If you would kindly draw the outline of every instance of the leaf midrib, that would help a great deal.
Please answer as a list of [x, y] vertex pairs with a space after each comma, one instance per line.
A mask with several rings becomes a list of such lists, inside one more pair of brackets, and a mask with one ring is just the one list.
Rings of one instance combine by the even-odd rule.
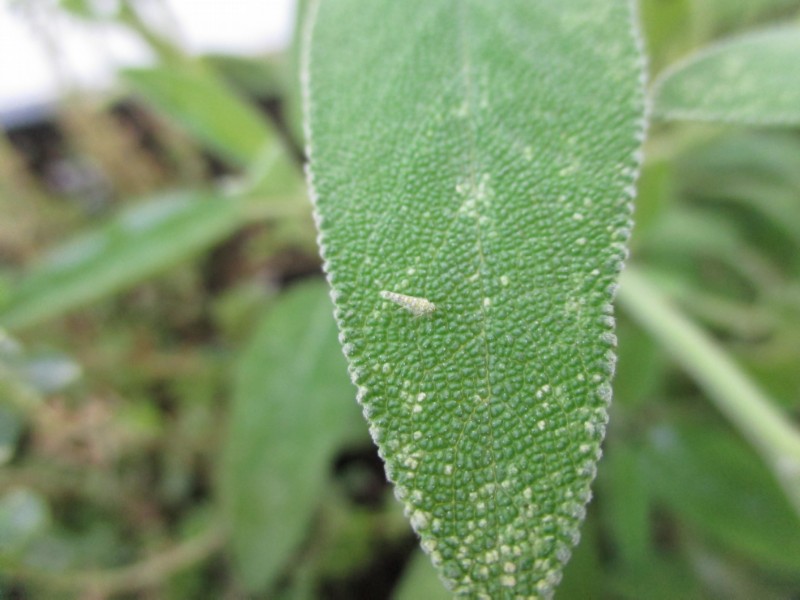
[[[474, 99], [475, 89], [472, 73], [472, 63], [469, 52], [467, 26], [463, 0], [454, 0], [457, 16], [456, 23], [458, 35], [461, 76], [467, 110], [467, 139], [469, 158], [465, 166], [469, 182], [470, 191], [453, 218], [457, 219], [463, 205], [471, 199], [475, 202], [476, 214], [474, 218], [479, 265], [481, 293], [479, 302], [482, 322], [481, 333], [483, 338], [484, 360], [484, 374], [483, 383], [487, 397], [475, 402], [468, 418], [465, 422], [457, 439], [454, 454], [456, 465], [458, 462], [459, 450], [466, 431], [473, 420], [481, 402], [488, 403], [493, 400], [489, 374], [489, 364], [488, 317], [482, 299], [487, 297], [484, 282], [484, 276], [486, 263], [483, 247], [479, 212], [484, 208], [477, 203], [477, 134], [475, 124], [478, 118]], [[492, 476], [496, 491], [499, 488], [496, 466], [494, 420], [489, 409], [488, 418], [490, 437], [490, 453], [492, 457]], [[456, 481], [455, 475], [452, 479], [451, 494], [453, 511], [457, 522]]]

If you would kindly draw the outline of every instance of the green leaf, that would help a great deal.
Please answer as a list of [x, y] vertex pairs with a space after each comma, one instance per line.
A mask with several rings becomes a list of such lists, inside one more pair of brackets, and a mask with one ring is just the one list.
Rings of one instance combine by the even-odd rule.
[[644, 598], [651, 600], [673, 600], [677, 598], [684, 600], [708, 600], [710, 596], [708, 592], [704, 590], [690, 566], [683, 557], [662, 553], [634, 570], [610, 573], [612, 592], [608, 594], [610, 598], [629, 600], [640, 600]]
[[667, 2], [660, 0], [639, 0], [638, 7], [640, 14], [640, 20], [643, 30], [650, 73], [658, 73], [664, 64], [668, 64], [671, 59], [685, 51], [686, 47], [691, 45], [692, 29], [686, 26], [691, 17], [692, 0], [674, 0]]
[[275, 580], [307, 533], [314, 511], [323, 497], [334, 449], [351, 435], [354, 422], [360, 421], [344, 359], [341, 354], [328, 296], [323, 282], [317, 281], [292, 288], [266, 315], [239, 361], [234, 393], [234, 403], [226, 448], [222, 483], [228, 514], [232, 527], [235, 566], [248, 589], [259, 590]]
[[796, 574], [800, 568], [800, 521], [773, 478], [751, 450], [727, 431], [708, 425], [683, 423], [675, 426], [658, 426], [651, 431], [644, 454], [650, 484], [660, 500], [678, 515], [723, 544], [756, 561], [764, 568]]
[[231, 88], [245, 92], [247, 96], [262, 99], [274, 99], [282, 97], [285, 92], [282, 70], [283, 66], [282, 54], [271, 57], [254, 57], [226, 54], [208, 54], [203, 56], [203, 63], [209, 65]]
[[565, 569], [563, 580], [558, 590], [558, 600], [584, 600], [588, 598], [602, 598], [606, 596], [604, 588], [606, 576], [603, 565], [601, 565], [601, 546], [598, 540], [597, 523], [590, 513], [589, 517], [583, 527], [580, 543], [574, 551], [570, 562]]
[[715, 342], [671, 304], [648, 279], [635, 269], [629, 267], [623, 276], [620, 291], [620, 301], [628, 313], [657, 340], [672, 357], [697, 383], [715, 405], [756, 449], [782, 486], [795, 511], [800, 515], [800, 431], [763, 391], [735, 364]]
[[611, 544], [616, 562], [628, 568], [639, 568], [656, 554], [654, 550], [650, 524], [651, 499], [638, 445], [627, 444], [622, 440], [613, 436], [606, 442], [606, 455], [598, 482], [599, 494], [603, 500], [601, 506], [604, 529], [608, 537], [607, 544]]
[[618, 362], [614, 379], [614, 409], [624, 417], [628, 411], [658, 397], [664, 380], [665, 370], [665, 359], [660, 349], [652, 338], [628, 321], [620, 319], [617, 323], [617, 333], [619, 341]]
[[78, 17], [89, 19], [95, 18], [95, 8], [93, 4], [90, 0], [59, 0], [58, 3], [59, 8]]
[[781, 27], [747, 34], [710, 46], [665, 72], [654, 86], [654, 114], [663, 119], [729, 122], [759, 125], [800, 125], [800, 27]]
[[722, 200], [731, 201], [749, 209], [745, 217], [748, 234], [753, 235], [753, 217], [764, 217], [772, 226], [762, 246], [767, 248], [785, 236], [795, 243], [790, 249], [782, 248], [775, 254], [785, 263], [787, 254], [793, 254], [800, 243], [800, 204], [796, 201], [800, 190], [800, 141], [794, 131], [758, 130], [745, 130], [717, 138], [685, 154], [677, 163], [678, 177], [687, 194], [694, 199], [715, 202]]
[[253, 160], [265, 146], [278, 144], [278, 137], [264, 117], [250, 104], [241, 98], [228, 86], [211, 72], [196, 68], [159, 66], [124, 70], [121, 75], [137, 92], [184, 127], [191, 134], [234, 165], [243, 166]]
[[546, 4], [524, 0], [451, 2], [326, 0], [318, 3], [306, 63], [306, 113], [321, 241], [350, 370], [391, 480], [424, 547], [456, 594], [497, 597], [551, 595], [578, 536], [606, 424], [612, 366], [611, 291], [625, 251], [642, 121], [641, 65], [628, 2], [576, 0]]
[[12, 289], [12, 293], [0, 303], [0, 325], [9, 329], [19, 329], [63, 314], [80, 306], [131, 286], [201, 252], [234, 232], [246, 220], [241, 198], [226, 199], [195, 192], [185, 192], [151, 200], [123, 213], [105, 225], [53, 250], [45, 260], [31, 269]]
[[421, 599], [432, 600], [447, 600], [452, 597], [446, 590], [427, 557], [420, 551], [416, 551], [409, 560], [409, 564], [406, 565], [402, 578], [392, 596], [393, 600], [417, 600]]

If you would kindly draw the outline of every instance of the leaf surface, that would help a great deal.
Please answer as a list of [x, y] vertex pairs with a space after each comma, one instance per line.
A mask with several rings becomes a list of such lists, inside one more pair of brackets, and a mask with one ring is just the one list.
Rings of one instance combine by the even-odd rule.
[[710, 121], [765, 125], [800, 125], [800, 27], [780, 27], [742, 35], [710, 46], [665, 72], [654, 86], [654, 115], [662, 119]]
[[[577, 0], [550, 2], [327, 0], [313, 4], [304, 78], [312, 178], [323, 251], [346, 355], [374, 436], [412, 524], [442, 576], [456, 593], [478, 597], [550, 596], [577, 539], [607, 420], [613, 352], [612, 288], [624, 255], [642, 123], [641, 63], [628, 2]], [[384, 291], [412, 296], [404, 302]]]

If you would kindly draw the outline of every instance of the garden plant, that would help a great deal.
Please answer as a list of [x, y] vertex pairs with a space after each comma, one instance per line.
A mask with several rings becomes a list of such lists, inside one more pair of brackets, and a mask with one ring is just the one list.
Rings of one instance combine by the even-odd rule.
[[800, 591], [800, 35], [800, 3], [795, 0], [314, 0], [298, 3], [294, 42], [284, 53], [248, 58], [187, 53], [165, 3], [21, 0], [9, 3], [39, 37], [59, 69], [57, 21], [70, 20], [92, 29], [121, 28], [152, 51], [154, 65], [120, 70], [113, 90], [91, 92], [60, 71], [63, 100], [36, 123], [5, 122], [0, 145], [0, 427], [0, 597], [19, 598], [636, 598], [792, 598]]

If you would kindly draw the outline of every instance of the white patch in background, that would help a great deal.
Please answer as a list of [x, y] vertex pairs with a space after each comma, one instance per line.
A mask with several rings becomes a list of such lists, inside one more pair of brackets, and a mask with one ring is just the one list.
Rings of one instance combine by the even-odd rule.
[[[87, 89], [102, 89], [111, 86], [117, 69], [127, 66], [145, 65], [154, 62], [151, 52], [136, 36], [119, 26], [87, 23], [58, 11], [48, 13], [42, 24], [57, 42], [55, 64], [28, 20], [7, 2], [0, 2], [0, 116], [6, 122], [25, 118], [15, 116], [54, 103], [61, 93], [56, 65], [65, 73], [67, 80]], [[279, 50], [286, 47], [291, 40], [296, 0], [165, 0], [174, 16], [180, 33], [178, 41], [192, 53], [211, 52], [245, 55], [255, 55]]]

